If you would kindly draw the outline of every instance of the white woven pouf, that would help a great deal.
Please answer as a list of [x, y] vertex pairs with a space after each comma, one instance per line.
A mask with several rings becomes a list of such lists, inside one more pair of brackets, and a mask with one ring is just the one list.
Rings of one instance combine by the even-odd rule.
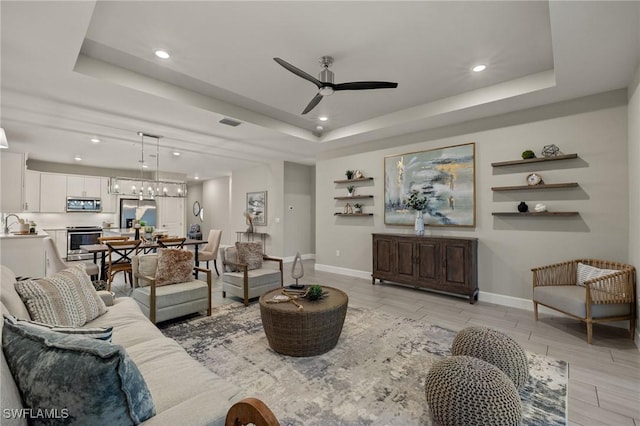
[[496, 366], [504, 372], [513, 382], [516, 388], [519, 389], [526, 383], [529, 377], [529, 369], [526, 351], [517, 342], [507, 335], [496, 330], [485, 327], [474, 326], [463, 329], [456, 336], [452, 345], [451, 351], [452, 355], [465, 355], [481, 359]]
[[467, 356], [452, 356], [437, 362], [430, 369], [425, 382], [426, 399], [434, 421], [441, 425], [450, 426], [482, 426], [489, 425], [496, 426], [519, 425], [522, 418], [522, 408], [518, 393], [511, 379], [497, 367], [480, 359]]

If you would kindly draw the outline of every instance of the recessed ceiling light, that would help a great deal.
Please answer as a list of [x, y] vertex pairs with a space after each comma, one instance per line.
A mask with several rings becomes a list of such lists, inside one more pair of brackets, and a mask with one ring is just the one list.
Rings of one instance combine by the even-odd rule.
[[77, 155], [75, 157], [74, 155], [74, 160], [76, 161], [80, 161], [82, 160], [81, 156]]
[[180, 156], [181, 154], [180, 152], [174, 151], [173, 154], [175, 156]]
[[94, 138], [96, 137], [92, 138], [89, 140], [93, 143], [99, 143], [102, 141], [98, 138]]
[[150, 167], [146, 164], [143, 164], [142, 167], [143, 168], [147, 168]]
[[170, 58], [170, 54], [167, 51], [163, 50], [157, 50], [154, 52], [157, 57], [162, 59], [166, 59]]
[[321, 131], [323, 130], [323, 126], [318, 125], [317, 127], [316, 125], [316, 131], [320, 132]]
[[471, 69], [475, 72], [480, 72], [484, 71], [487, 67], [487, 66], [483, 64], [479, 64], [475, 66]]
[[328, 117], [326, 116], [319, 116], [318, 118], [319, 120], [325, 122], [323, 121], [328, 121]]
[[199, 180], [199, 176], [195, 175], [197, 176], [194, 176], [194, 178], [195, 180]]

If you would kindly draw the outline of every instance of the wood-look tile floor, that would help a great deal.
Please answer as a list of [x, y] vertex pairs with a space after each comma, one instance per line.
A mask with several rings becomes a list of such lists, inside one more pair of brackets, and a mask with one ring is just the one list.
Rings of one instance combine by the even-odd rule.
[[[341, 289], [349, 294], [350, 306], [364, 307], [402, 317], [418, 319], [456, 331], [471, 325], [480, 325], [494, 328], [509, 334], [528, 351], [564, 360], [569, 363], [568, 417], [570, 425], [589, 426], [593, 425], [640, 426], [640, 351], [628, 337], [627, 330], [611, 326], [599, 325], [594, 326], [593, 345], [586, 344], [585, 324], [569, 318], [541, 314], [539, 322], [534, 321], [533, 312], [481, 302], [471, 305], [464, 299], [385, 283], [372, 285], [370, 280], [356, 278], [314, 270], [313, 261], [304, 261], [305, 276], [300, 281], [307, 284], [320, 283]], [[213, 271], [213, 307], [231, 303], [241, 303], [240, 299], [230, 297], [222, 298], [222, 283]], [[120, 296], [128, 295], [130, 290], [121, 277], [116, 279], [113, 290]], [[289, 276], [291, 265], [285, 263], [285, 285], [294, 281]]]

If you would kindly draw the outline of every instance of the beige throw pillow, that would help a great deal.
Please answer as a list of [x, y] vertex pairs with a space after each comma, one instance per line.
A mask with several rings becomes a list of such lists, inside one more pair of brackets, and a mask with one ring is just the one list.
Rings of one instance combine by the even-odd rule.
[[15, 288], [29, 312], [31, 319], [38, 322], [53, 325], [76, 327], [81, 327], [86, 323], [107, 312], [107, 308], [93, 286], [89, 277], [84, 270], [84, 266], [79, 264], [48, 277], [39, 279], [15, 282]]
[[238, 263], [246, 263], [248, 266], [248, 270], [260, 269], [262, 266], [263, 254], [262, 242], [236, 242], [236, 248], [238, 256]]
[[594, 278], [598, 278], [618, 272], [620, 270], [602, 269], [598, 268], [579, 262], [577, 266], [577, 285], [581, 286], [585, 286], [584, 282]]
[[157, 265], [155, 277], [157, 286], [187, 282], [192, 281], [192, 276], [194, 264], [194, 258], [193, 253], [187, 250], [168, 248], [159, 248], [157, 256]]
[[91, 321], [107, 312], [107, 307], [93, 285], [89, 276], [86, 272], [84, 264], [81, 263], [70, 268], [64, 270], [59, 273], [66, 274], [72, 285], [74, 285], [80, 296], [80, 300], [86, 313], [87, 322]]

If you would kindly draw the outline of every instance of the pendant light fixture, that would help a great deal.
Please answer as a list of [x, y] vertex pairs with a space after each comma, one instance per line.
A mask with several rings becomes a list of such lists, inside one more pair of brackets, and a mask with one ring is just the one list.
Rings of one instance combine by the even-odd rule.
[[[137, 132], [141, 139], [140, 178], [124, 177], [114, 177], [110, 178], [109, 190], [111, 194], [128, 195], [133, 195], [141, 201], [146, 198], [152, 200], [158, 197], [176, 197], [183, 198], [187, 196], [187, 190], [185, 182], [160, 179], [159, 142], [161, 136], [150, 134], [140, 131]], [[154, 138], [156, 141], [156, 164], [155, 177], [150, 172], [145, 179], [144, 170], [149, 167], [145, 160], [145, 138]]]
[[[162, 136], [154, 135], [140, 131], [137, 133], [141, 138], [141, 174], [140, 178], [141, 182], [141, 186], [139, 194], [139, 200], [143, 199], [145, 195], [145, 188], [146, 188], [148, 199], [154, 199], [156, 195], [159, 195], [159, 188], [160, 184], [159, 177], [159, 141]], [[144, 153], [144, 138], [147, 137], [156, 139], [156, 164], [155, 183], [152, 178], [149, 182], [145, 182], [144, 173], [145, 164]]]

